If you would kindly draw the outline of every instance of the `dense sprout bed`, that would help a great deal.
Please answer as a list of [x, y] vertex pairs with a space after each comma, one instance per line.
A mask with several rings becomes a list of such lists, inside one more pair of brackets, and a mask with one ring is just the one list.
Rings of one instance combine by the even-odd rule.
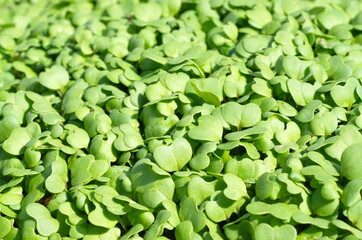
[[82, 239], [88, 240], [165, 239], [189, 240], [208, 239], [252, 240], [339, 239], [349, 240], [362, 239], [362, 104], [362, 1], [356, 0], [148, 0], [0, 0], [0, 240]]

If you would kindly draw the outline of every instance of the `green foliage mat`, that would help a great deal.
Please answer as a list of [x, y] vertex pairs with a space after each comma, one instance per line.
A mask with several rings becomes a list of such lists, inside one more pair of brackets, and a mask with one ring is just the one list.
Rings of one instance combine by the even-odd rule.
[[71, 240], [75, 239], [96, 240], [160, 240], [165, 239], [188, 240], [287, 240], [332, 239], [355, 240], [362, 239], [362, 70], [362, 0], [47, 0], [0, 0], [0, 240]]

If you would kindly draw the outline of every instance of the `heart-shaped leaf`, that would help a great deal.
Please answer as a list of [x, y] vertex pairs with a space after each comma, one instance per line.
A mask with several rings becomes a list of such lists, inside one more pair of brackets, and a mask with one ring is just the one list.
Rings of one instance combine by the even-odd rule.
[[69, 75], [65, 68], [59, 65], [55, 65], [43, 72], [39, 75], [39, 82], [44, 86], [52, 90], [62, 90], [67, 84], [69, 80]]
[[41, 132], [40, 127], [37, 123], [33, 122], [34, 123], [30, 123], [27, 127], [23, 128], [17, 128], [12, 131], [8, 139], [5, 140], [2, 146], [3, 149], [10, 154], [15, 155], [19, 155], [23, 153], [24, 153], [26, 144], [34, 137], [38, 136]]
[[185, 198], [181, 203], [179, 212], [180, 220], [183, 221], [189, 220], [192, 222], [193, 228], [195, 232], [198, 232], [204, 228], [206, 224], [206, 218], [205, 214], [198, 210], [197, 206], [192, 198]]
[[26, 207], [26, 211], [28, 215], [34, 219], [35, 218], [37, 231], [42, 235], [46, 236], [50, 236], [52, 234], [57, 232], [59, 228], [59, 222], [53, 218], [50, 214], [49, 210], [44, 206], [38, 203], [31, 203]]
[[189, 137], [196, 140], [207, 141], [217, 142], [221, 140], [223, 131], [223, 128], [222, 123], [220, 119], [211, 115], [207, 115], [199, 117], [198, 122], [198, 126], [195, 127], [190, 129], [188, 133]]
[[347, 80], [345, 85], [343, 86], [336, 85], [330, 92], [332, 98], [336, 103], [339, 106], [344, 107], [351, 108], [352, 104], [356, 101], [356, 93], [355, 91], [357, 86], [361, 86], [358, 80], [353, 78]]
[[160, 167], [169, 172], [181, 170], [190, 160], [192, 155], [192, 150], [191, 146], [187, 140], [183, 138], [176, 138], [171, 146], [166, 146], [162, 145], [157, 147], [154, 151], [154, 156], [155, 160]]
[[250, 127], [254, 125], [261, 120], [261, 110], [259, 106], [253, 103], [250, 103], [245, 105], [241, 105], [235, 102], [229, 102], [224, 105], [222, 109], [222, 115], [226, 122], [235, 127], [240, 128]]

